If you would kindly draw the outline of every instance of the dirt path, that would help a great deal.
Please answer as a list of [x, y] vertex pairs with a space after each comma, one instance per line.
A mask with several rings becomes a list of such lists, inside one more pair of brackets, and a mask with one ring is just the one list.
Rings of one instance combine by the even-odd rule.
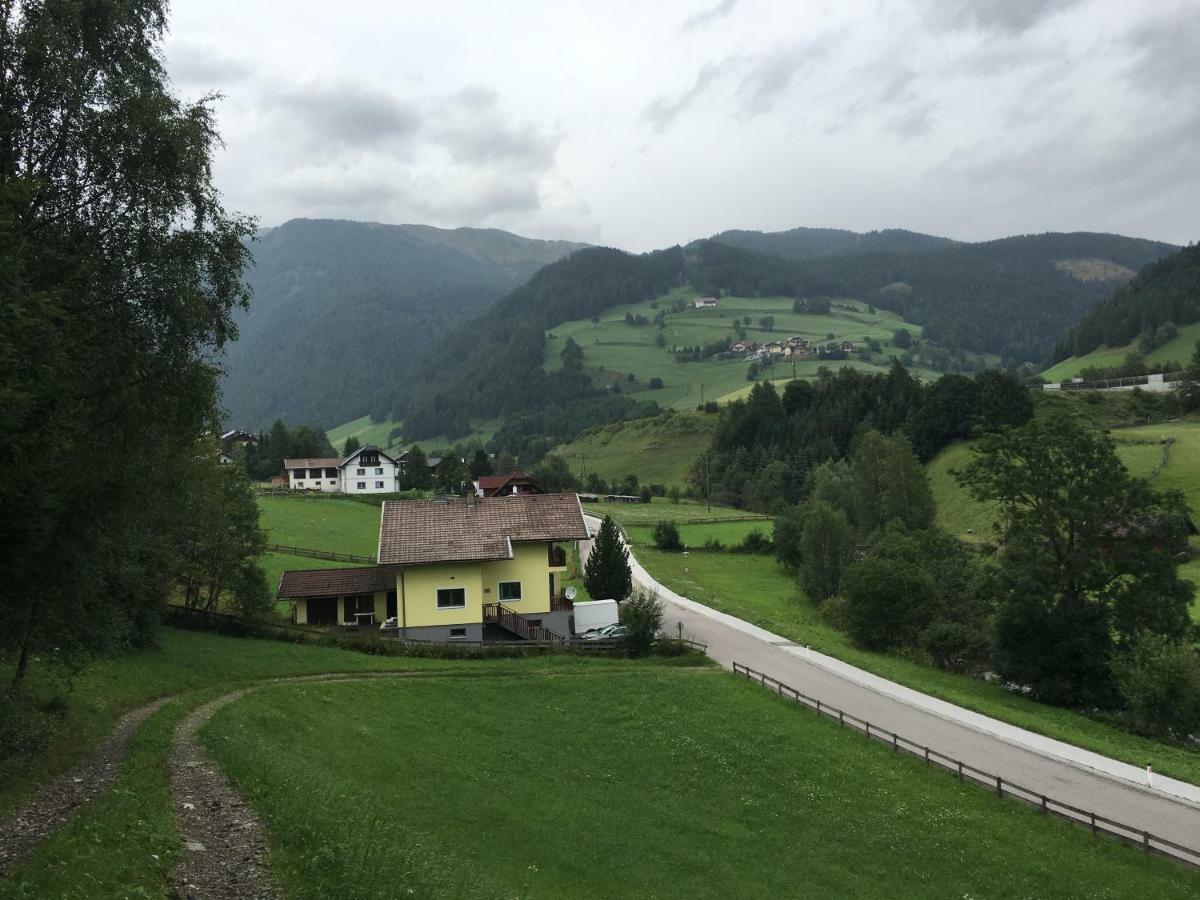
[[127, 753], [129, 740], [141, 724], [171, 698], [163, 698], [129, 712], [120, 719], [116, 728], [106, 741], [81, 765], [55, 778], [42, 788], [27, 805], [6, 821], [0, 822], [0, 878], [4, 877], [11, 868], [31, 852], [49, 833], [62, 824], [79, 808], [105, 791], [112, 785]]
[[180, 724], [173, 744], [170, 762], [175, 821], [181, 844], [174, 880], [178, 896], [189, 898], [268, 898], [277, 896], [276, 886], [265, 861], [267, 847], [265, 827], [260, 817], [246, 805], [225, 776], [208, 756], [197, 737], [198, 730], [216, 711], [243, 696], [249, 688], [227, 694], [194, 710]]

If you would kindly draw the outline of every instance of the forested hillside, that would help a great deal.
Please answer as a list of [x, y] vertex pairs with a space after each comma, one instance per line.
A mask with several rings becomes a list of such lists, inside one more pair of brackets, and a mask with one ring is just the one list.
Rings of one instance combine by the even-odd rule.
[[1083, 280], [1057, 264], [1066, 260], [1103, 260], [1134, 271], [1177, 249], [1167, 244], [1106, 234], [1075, 233], [1020, 236], [975, 244], [956, 244], [913, 252], [875, 251], [822, 256], [803, 263], [812, 282], [836, 285], [842, 295], [858, 298], [898, 313], [907, 320], [924, 326], [925, 336], [945, 346], [998, 354], [1008, 362], [1040, 362], [1051, 352], [1053, 341], [1097, 303], [1106, 298], [1121, 281], [1098, 278]]
[[410, 225], [395, 226], [333, 220], [294, 220], [260, 233], [250, 248], [255, 260], [248, 279], [254, 295], [249, 312], [239, 315], [239, 339], [228, 351], [223, 391], [229, 422], [257, 429], [277, 418], [330, 425], [371, 412], [387, 412], [409, 375], [410, 358], [419, 348], [440, 342], [446, 333], [528, 279], [538, 269], [584, 246], [567, 242], [531, 240], [493, 229], [442, 229]]
[[951, 239], [899, 229], [887, 229], [862, 233], [839, 229], [813, 228], [802, 227], [778, 232], [731, 230], [714, 235], [710, 240], [755, 251], [792, 259], [811, 259], [827, 256], [882, 252], [911, 253], [959, 244]]
[[1089, 353], [1100, 347], [1119, 347], [1141, 338], [1144, 352], [1152, 350], [1160, 330], [1165, 328], [1168, 333], [1175, 327], [1200, 321], [1200, 246], [1192, 245], [1146, 267], [1133, 279], [1091, 310], [1055, 347], [1052, 362]]

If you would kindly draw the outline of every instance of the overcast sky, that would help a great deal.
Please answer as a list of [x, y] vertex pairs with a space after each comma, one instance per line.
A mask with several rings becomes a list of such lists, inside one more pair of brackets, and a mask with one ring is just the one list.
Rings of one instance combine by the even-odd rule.
[[1200, 5], [1194, 0], [907, 0], [903, 2], [774, 0], [471, 2], [416, 3], [376, 0], [174, 0], [166, 62], [179, 93], [191, 99], [214, 90], [223, 139], [216, 175], [231, 209], [256, 215], [265, 226], [302, 216], [498, 227], [537, 237], [577, 239], [644, 251], [734, 228], [778, 230], [804, 225], [866, 230], [899, 227], [971, 240], [1050, 230], [1110, 231], [1182, 243], [1200, 238]]

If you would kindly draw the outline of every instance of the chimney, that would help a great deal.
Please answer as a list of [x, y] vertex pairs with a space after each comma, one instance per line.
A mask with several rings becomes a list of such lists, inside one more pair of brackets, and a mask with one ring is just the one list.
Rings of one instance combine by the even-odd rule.
[[474, 490], [469, 491], [466, 499], [466, 503], [467, 507], [472, 509], [475, 508], [477, 496]]

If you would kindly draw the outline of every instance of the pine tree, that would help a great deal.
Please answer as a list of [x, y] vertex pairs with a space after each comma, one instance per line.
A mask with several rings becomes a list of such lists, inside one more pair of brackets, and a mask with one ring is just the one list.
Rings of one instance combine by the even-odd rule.
[[615, 523], [610, 516], [606, 516], [594, 540], [584, 571], [584, 583], [589, 595], [596, 599], [614, 599], [620, 602], [628, 597], [632, 589], [631, 571], [628, 561], [628, 551], [622, 542]]

